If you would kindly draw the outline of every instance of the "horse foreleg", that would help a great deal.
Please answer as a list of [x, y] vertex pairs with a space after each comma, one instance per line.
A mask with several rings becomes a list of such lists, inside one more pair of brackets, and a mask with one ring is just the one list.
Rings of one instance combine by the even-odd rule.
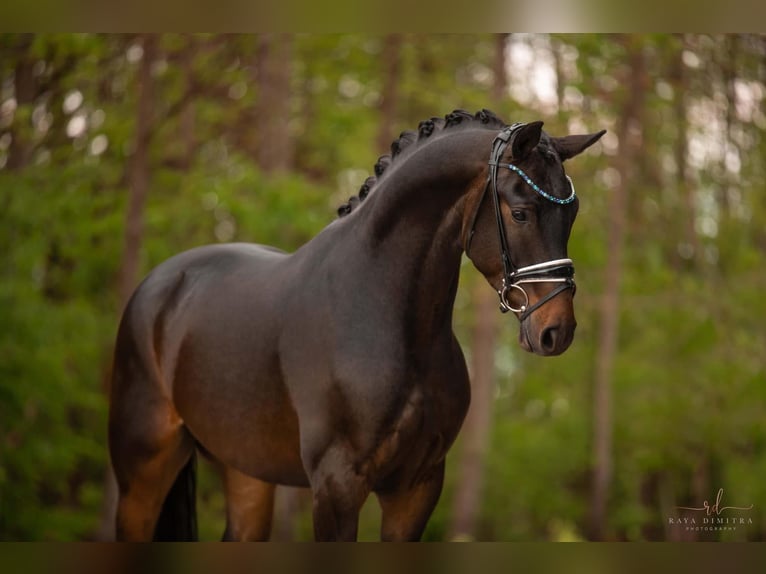
[[441, 493], [444, 476], [444, 463], [442, 462], [417, 483], [406, 488], [402, 487], [391, 491], [377, 492], [382, 511], [381, 541], [419, 541]]
[[275, 486], [244, 474], [230, 467], [223, 467], [222, 472], [226, 497], [226, 529], [222, 540], [229, 541], [265, 541], [269, 539], [271, 530], [274, 500]]
[[310, 479], [313, 497], [313, 517], [315, 541], [356, 541], [360, 509], [370, 491], [368, 479], [356, 472], [351, 452], [347, 449], [336, 444], [327, 450], [310, 473]]

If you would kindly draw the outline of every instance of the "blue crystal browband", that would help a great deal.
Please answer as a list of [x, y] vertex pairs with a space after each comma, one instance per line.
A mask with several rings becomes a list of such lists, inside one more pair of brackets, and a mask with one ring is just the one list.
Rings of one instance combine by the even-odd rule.
[[543, 190], [535, 183], [531, 179], [523, 170], [512, 164], [498, 163], [497, 166], [507, 168], [516, 173], [531, 187], [540, 195], [544, 198], [552, 202], [563, 205], [571, 203], [576, 197], [574, 185], [570, 177], [567, 174], [566, 177], [570, 185], [571, 192], [570, 196], [565, 199], [561, 199], [551, 195]]

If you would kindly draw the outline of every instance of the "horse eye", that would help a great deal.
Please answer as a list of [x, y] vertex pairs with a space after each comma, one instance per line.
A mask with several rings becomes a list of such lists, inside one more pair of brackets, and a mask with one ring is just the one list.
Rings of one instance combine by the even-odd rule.
[[527, 219], [526, 213], [524, 211], [520, 210], [513, 210], [512, 212], [512, 216], [515, 221], [520, 222], [525, 222]]

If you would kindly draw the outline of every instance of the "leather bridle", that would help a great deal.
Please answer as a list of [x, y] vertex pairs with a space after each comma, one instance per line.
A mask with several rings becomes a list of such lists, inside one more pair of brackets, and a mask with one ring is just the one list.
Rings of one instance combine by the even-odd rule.
[[[466, 254], [468, 254], [480, 208], [488, 191], [491, 190], [497, 227], [499, 236], [501, 257], [503, 268], [502, 286], [498, 291], [501, 312], [513, 311], [522, 322], [537, 309], [567, 289], [577, 290], [574, 279], [574, 267], [571, 258], [556, 259], [518, 268], [513, 263], [501, 211], [500, 197], [497, 185], [498, 167], [504, 167], [516, 173], [541, 196], [547, 200], [563, 206], [575, 200], [575, 190], [571, 179], [566, 175], [570, 185], [571, 193], [569, 197], [561, 199], [547, 193], [536, 184], [518, 167], [510, 163], [499, 163], [509, 144], [513, 150], [513, 140], [525, 124], [517, 123], [502, 130], [493, 141], [486, 184], [473, 215], [465, 247]], [[534, 283], [558, 283], [559, 285], [530, 306], [529, 297], [522, 285]], [[524, 303], [515, 308], [508, 298], [513, 290], [520, 291], [524, 298]]]

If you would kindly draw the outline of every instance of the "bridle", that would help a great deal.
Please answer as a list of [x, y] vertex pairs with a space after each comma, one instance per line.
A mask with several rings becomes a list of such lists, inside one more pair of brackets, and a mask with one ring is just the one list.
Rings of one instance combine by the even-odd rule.
[[[468, 254], [474, 233], [479, 211], [487, 192], [491, 189], [500, 245], [503, 274], [502, 285], [498, 292], [501, 312], [513, 311], [522, 322], [537, 309], [564, 291], [570, 289], [575, 293], [574, 268], [572, 260], [568, 258], [556, 259], [518, 268], [513, 263], [502, 216], [497, 181], [498, 167], [504, 167], [516, 173], [541, 196], [547, 200], [562, 205], [572, 203], [576, 196], [572, 180], [567, 176], [572, 194], [565, 199], [560, 199], [545, 192], [536, 184], [518, 167], [510, 163], [499, 163], [508, 144], [512, 147], [513, 141], [524, 123], [516, 123], [502, 130], [493, 141], [488, 173], [487, 181], [471, 220], [471, 224], [464, 251]], [[529, 305], [529, 297], [522, 285], [535, 283], [557, 283], [560, 284], [532, 305]], [[513, 290], [521, 291], [525, 302], [516, 308], [508, 299]]]
[[[497, 173], [499, 167], [505, 167], [516, 173], [541, 196], [547, 200], [562, 205], [573, 202], [576, 196], [574, 186], [570, 178], [566, 175], [572, 193], [565, 199], [557, 198], [545, 192], [536, 184], [518, 167], [510, 163], [500, 163], [503, 153], [509, 144], [513, 147], [513, 141], [524, 123], [515, 123], [501, 131], [493, 141], [487, 181], [472, 218], [471, 224], [465, 248], [466, 255], [468, 254], [480, 208], [488, 191], [491, 187], [495, 215], [499, 237], [503, 274], [502, 285], [498, 292], [501, 312], [513, 311], [522, 322], [537, 309], [564, 291], [570, 289], [575, 293], [574, 268], [572, 260], [568, 258], [556, 259], [518, 268], [513, 263], [501, 211], [499, 191], [497, 185]], [[559, 283], [559, 285], [529, 307], [529, 297], [522, 285], [534, 283]], [[524, 298], [524, 303], [517, 308], [507, 299], [512, 290], [519, 290]]]

